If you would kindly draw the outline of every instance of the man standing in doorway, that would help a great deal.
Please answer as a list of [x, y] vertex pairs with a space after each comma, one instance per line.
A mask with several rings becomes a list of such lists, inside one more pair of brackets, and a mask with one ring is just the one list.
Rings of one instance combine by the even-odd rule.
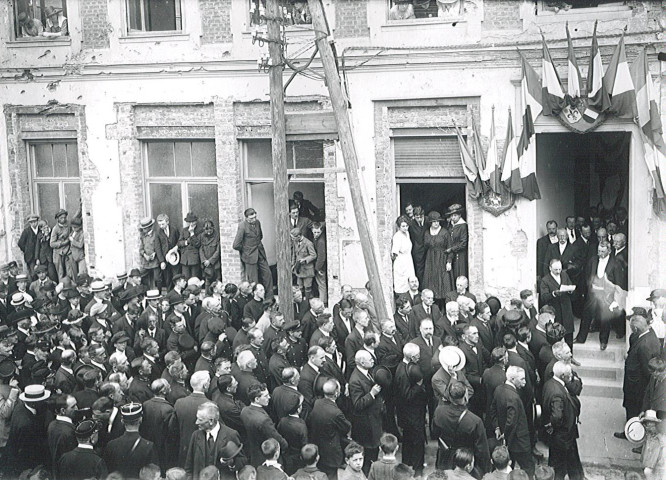
[[318, 223], [313, 223], [311, 227], [313, 236], [313, 242], [317, 258], [315, 265], [315, 278], [318, 292], [318, 296], [327, 306], [328, 302], [327, 279], [327, 257], [326, 236], [323, 231], [324, 229], [322, 224], [317, 222]]
[[35, 214], [31, 214], [28, 218], [28, 226], [23, 231], [18, 242], [18, 246], [23, 253], [25, 263], [27, 267], [30, 280], [34, 279], [34, 269], [37, 263], [36, 249], [37, 245], [37, 239], [39, 231], [38, 224], [39, 220], [39, 216]]
[[249, 208], [244, 211], [245, 220], [239, 224], [238, 230], [233, 244], [233, 248], [241, 253], [241, 260], [244, 266], [246, 281], [253, 283], [260, 283], [265, 287], [266, 293], [266, 298], [269, 299], [273, 297], [273, 286], [272, 275], [267, 260], [265, 249], [262, 242], [263, 236], [261, 225], [257, 217], [257, 212], [253, 208]]
[[160, 287], [164, 287], [167, 291], [171, 289], [172, 278], [175, 274], [180, 273], [180, 269], [179, 264], [174, 265], [168, 262], [166, 256], [177, 244], [180, 237], [180, 233], [177, 228], [170, 227], [168, 214], [160, 214], [157, 218], [159, 228], [157, 232], [156, 252], [157, 260], [161, 263], [159, 264], [161, 275], [158, 283]]
[[412, 245], [412, 256], [415, 268], [415, 272], [420, 284], [423, 284], [423, 280], [425, 265], [425, 257], [426, 253], [424, 243], [424, 236], [426, 227], [424, 220], [424, 209], [420, 206], [415, 206], [413, 210], [414, 219], [410, 225], [409, 232]]
[[53, 259], [56, 269], [58, 280], [61, 281], [69, 273], [70, 239], [71, 228], [67, 220], [68, 212], [63, 209], [59, 209], [55, 216], [57, 222], [51, 232], [50, 245], [53, 250]]

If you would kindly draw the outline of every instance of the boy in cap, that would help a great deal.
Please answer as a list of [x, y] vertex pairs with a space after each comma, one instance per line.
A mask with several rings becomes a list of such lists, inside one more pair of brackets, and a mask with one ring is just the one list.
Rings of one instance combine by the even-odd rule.
[[69, 259], [71, 252], [70, 240], [71, 228], [67, 220], [68, 212], [63, 209], [59, 209], [55, 216], [57, 222], [51, 231], [50, 242], [50, 246], [53, 250], [53, 258], [59, 282], [69, 273], [68, 268], [70, 268]]
[[36, 250], [39, 231], [38, 224], [39, 216], [33, 213], [28, 216], [28, 225], [22, 232], [17, 245], [22, 252], [24, 257], [24, 261], [27, 267], [30, 278], [33, 278], [33, 270], [36, 264], [37, 257], [36, 256]]
[[94, 449], [96, 441], [98, 427], [96, 422], [92, 420], [85, 420], [78, 424], [75, 430], [75, 434], [78, 445], [75, 449], [63, 454], [55, 466], [56, 478], [60, 479], [83, 480], [89, 478], [105, 478], [108, 472], [107, 466], [102, 458]]
[[85, 249], [84, 236], [82, 228], [82, 218], [77, 216], [71, 222], [71, 233], [69, 237], [71, 249], [70, 260], [70, 271], [69, 276], [73, 279], [77, 278], [78, 274], [87, 272], [87, 269], [85, 257]]

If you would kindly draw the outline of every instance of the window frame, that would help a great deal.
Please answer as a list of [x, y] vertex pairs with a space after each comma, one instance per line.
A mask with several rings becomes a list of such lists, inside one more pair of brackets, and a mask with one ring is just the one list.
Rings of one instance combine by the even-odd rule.
[[[250, 31], [256, 28], [259, 30], [266, 28], [266, 23], [254, 23], [254, 17], [261, 15], [260, 5], [264, 8], [264, 15], [266, 12], [265, 0], [244, 0], [245, 4], [244, 5], [247, 30]], [[309, 23], [298, 24], [294, 23], [290, 23], [286, 25], [286, 31], [296, 31], [304, 29], [312, 29], [312, 21]], [[287, 0], [280, 0], [285, 4], [281, 7], [287, 10], [287, 6], [290, 2]], [[251, 9], [254, 5], [254, 10]], [[307, 3], [307, 0], [303, 1]]]
[[[603, 3], [594, 7], [583, 7], [577, 8], [573, 6], [568, 10], [564, 11], [556, 12], [546, 9], [545, 4], [547, 0], [535, 0], [535, 10], [536, 16], [545, 16], [560, 15], [564, 16], [569, 15], [576, 15], [593, 14], [606, 11], [625, 11], [623, 10], [631, 11], [630, 6], [628, 6], [626, 0], [608, 0], [608, 3]], [[623, 5], [617, 5], [621, 3]]]
[[[152, 138], [140, 140], [141, 144], [141, 149], [144, 192], [144, 201], [146, 212], [152, 212], [151, 197], [151, 184], [161, 184], [180, 185], [181, 199], [181, 208], [182, 218], [184, 219], [189, 211], [189, 198], [188, 185], [214, 185], [217, 189], [218, 183], [216, 158], [217, 150], [214, 138], [205, 139], [199, 138]], [[212, 143], [214, 147], [214, 153], [215, 175], [207, 177], [197, 176], [188, 177], [182, 176], [150, 176], [148, 153], [148, 143], [163, 143], [165, 142], [174, 143], [184, 143], [205, 142]], [[219, 218], [213, 219], [216, 225], [219, 223]], [[219, 213], [219, 195], [217, 199]], [[183, 227], [180, 224], [178, 228]]]
[[[81, 182], [82, 182], [81, 167], [78, 151], [78, 140], [74, 137], [64, 137], [62, 138], [56, 138], [34, 139], [26, 140], [26, 150], [29, 161], [29, 179], [28, 186], [32, 211], [42, 215], [38, 205], [40, 205], [37, 184], [57, 184], [58, 188], [59, 208], [66, 208], [65, 197], [65, 184], [79, 184], [79, 196], [82, 197]], [[79, 176], [65, 177], [38, 177], [35, 150], [36, 145], [46, 145], [63, 144], [74, 145], [77, 152], [77, 160], [79, 172]]]
[[[183, 0], [174, 0], [175, 14], [176, 24], [180, 23], [180, 28], [172, 30], [145, 30], [146, 19], [144, 14], [145, 10], [144, 6], [146, 0], [124, 0], [122, 3], [123, 6], [124, 36], [134, 38], [161, 36], [168, 36], [181, 35], [185, 34], [185, 9]], [[139, 2], [142, 14], [141, 19], [143, 30], [131, 30], [130, 13], [131, 9], [129, 3], [133, 1]]]
[[[425, 17], [409, 19], [404, 19], [390, 20], [390, 11], [394, 0], [385, 0], [385, 13], [384, 26], [399, 26], [420, 24], [443, 24], [458, 23], [466, 20], [465, 14], [460, 14], [454, 17], [441, 18], [436, 15], [432, 17]], [[432, 4], [436, 5], [435, 0], [432, 0]]]
[[[20, 13], [18, 9], [19, 5], [17, 1], [12, 2], [13, 4], [11, 10], [12, 29], [11, 40], [17, 42], [24, 42], [28, 43], [35, 42], [47, 42], [51, 43], [56, 42], [70, 41], [71, 35], [71, 26], [70, 19], [68, 15], [67, 0], [58, 0], [61, 2], [63, 15], [67, 18], [68, 26], [68, 34], [57, 38], [36, 37], [24, 36], [20, 35], [20, 26], [18, 22], [18, 17]], [[47, 0], [35, 0], [36, 3], [39, 3], [40, 17], [39, 19], [45, 29], [46, 26], [45, 21], [42, 21], [41, 14], [46, 6]], [[34, 12], [37, 5], [32, 5], [32, 18], [35, 18]], [[49, 4], [53, 2], [53, 0], [49, 0]]]

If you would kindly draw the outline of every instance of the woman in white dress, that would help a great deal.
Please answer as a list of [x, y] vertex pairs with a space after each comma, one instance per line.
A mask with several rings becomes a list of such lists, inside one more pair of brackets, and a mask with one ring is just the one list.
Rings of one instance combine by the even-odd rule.
[[408, 278], [416, 275], [411, 253], [412, 245], [409, 234], [409, 219], [404, 216], [400, 216], [397, 220], [398, 231], [394, 234], [392, 242], [393, 277], [394, 285], [394, 291], [397, 296], [405, 293], [409, 291]]

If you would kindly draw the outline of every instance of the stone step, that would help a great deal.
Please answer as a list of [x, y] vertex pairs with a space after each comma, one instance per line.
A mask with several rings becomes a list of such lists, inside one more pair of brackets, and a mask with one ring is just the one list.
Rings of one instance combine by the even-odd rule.
[[580, 366], [574, 368], [578, 375], [584, 380], [588, 378], [592, 378], [605, 379], [613, 381], [620, 381], [623, 377], [623, 369], [607, 362], [600, 362], [586, 361], [582, 361]]
[[613, 346], [609, 345], [605, 351], [601, 351], [598, 344], [591, 344], [589, 340], [585, 345], [575, 344], [574, 347], [574, 357], [583, 363], [585, 359], [602, 360], [622, 365], [623, 361], [624, 348], [621, 346]]
[[587, 378], [582, 378], [583, 384], [582, 396], [588, 396], [623, 399], [622, 383], [621, 379], [613, 381], [608, 379], [603, 378], [585, 377]]

